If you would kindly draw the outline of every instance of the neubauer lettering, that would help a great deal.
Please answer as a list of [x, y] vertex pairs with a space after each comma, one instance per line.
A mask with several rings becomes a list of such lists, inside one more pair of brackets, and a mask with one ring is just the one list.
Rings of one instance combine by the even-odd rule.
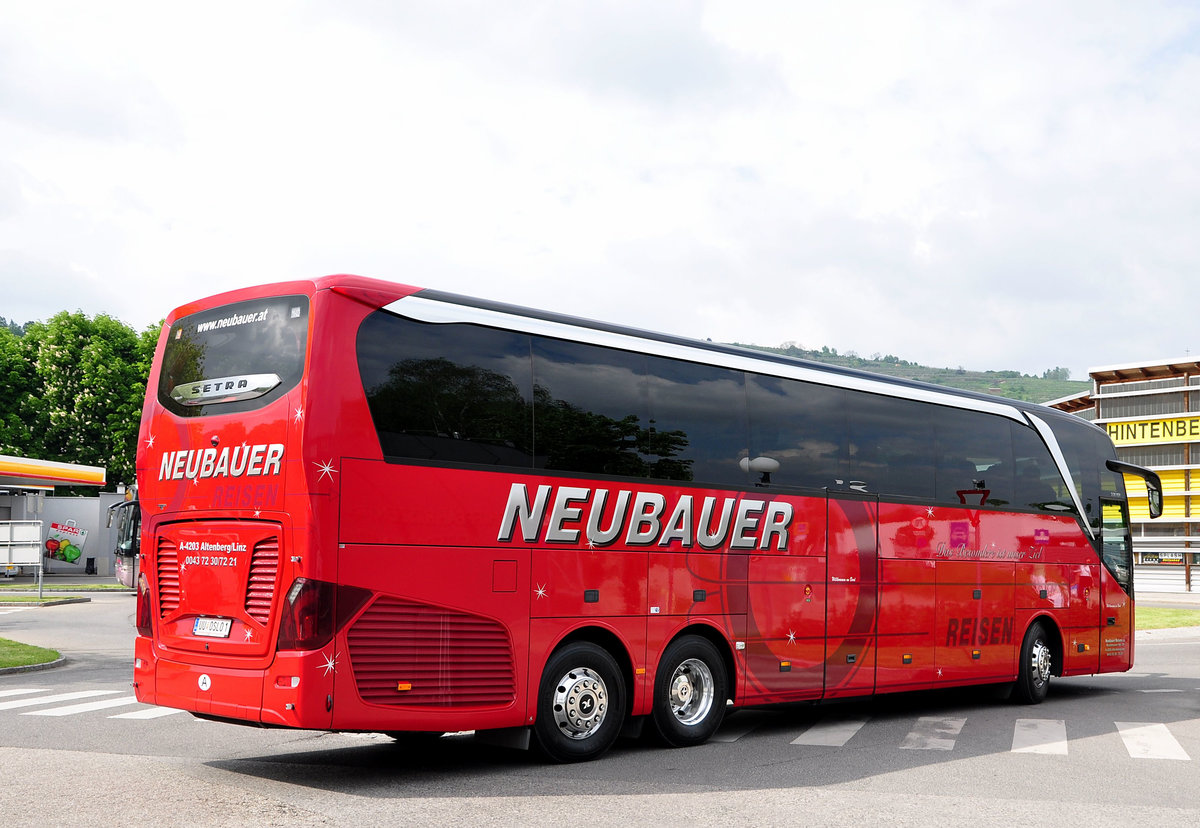
[[724, 548], [786, 551], [793, 510], [791, 503], [750, 498], [680, 495], [671, 503], [662, 493], [567, 486], [538, 485], [532, 496], [525, 483], [513, 483], [503, 511], [498, 536], [500, 542], [511, 542], [518, 530], [523, 541], [572, 544], [583, 541], [590, 547], [602, 547], [620, 542], [628, 546], [668, 546], [675, 542], [682, 548], [697, 547], [708, 550]]
[[217, 448], [195, 449], [164, 452], [160, 463], [159, 480], [203, 479], [222, 477], [267, 476], [280, 474], [285, 447], [278, 443]]

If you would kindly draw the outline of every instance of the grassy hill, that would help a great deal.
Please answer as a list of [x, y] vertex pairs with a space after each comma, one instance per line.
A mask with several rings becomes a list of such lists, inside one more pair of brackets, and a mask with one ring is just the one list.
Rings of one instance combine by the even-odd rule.
[[872, 358], [863, 358], [852, 354], [840, 355], [835, 349], [807, 350], [795, 346], [771, 347], [733, 343], [743, 347], [898, 377], [1020, 400], [1039, 403], [1090, 390], [1090, 380], [1053, 379], [1025, 375], [1015, 371], [974, 371], [961, 368], [937, 368], [918, 365], [890, 355]]

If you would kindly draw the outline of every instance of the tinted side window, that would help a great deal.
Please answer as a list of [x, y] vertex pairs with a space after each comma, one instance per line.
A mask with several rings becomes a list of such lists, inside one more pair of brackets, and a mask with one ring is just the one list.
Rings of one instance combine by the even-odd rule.
[[650, 476], [662, 479], [703, 482], [745, 486], [748, 479], [738, 462], [748, 453], [749, 439], [743, 374], [738, 371], [649, 356], [648, 365], [651, 411], [648, 456], [651, 467]]
[[1127, 506], [1124, 502], [1102, 501], [1102, 512], [1101, 551], [1103, 563], [1131, 597], [1134, 589], [1132, 543]]
[[934, 426], [936, 441], [935, 495], [937, 500], [956, 505], [982, 506], [1003, 506], [1013, 502], [1013, 459], [1009, 421], [1000, 417], [957, 409], [938, 407], [935, 412]]
[[846, 390], [763, 375], [747, 374], [746, 381], [751, 437], [749, 459], [761, 469], [752, 475], [756, 483], [803, 488], [834, 487], [848, 479], [847, 444]]
[[1106, 461], [1110, 459], [1116, 459], [1115, 449], [1107, 435], [1096, 435], [1096, 451], [1099, 465], [1101, 494], [1102, 497], [1114, 498], [1125, 501], [1126, 493], [1123, 474], [1109, 470], [1106, 465]]
[[532, 463], [532, 383], [529, 336], [462, 324], [440, 325], [415, 322], [378, 311], [361, 324], [357, 342], [359, 367], [372, 417], [385, 455], [428, 460], [531, 467]]
[[933, 424], [935, 405], [859, 392], [849, 392], [849, 472], [852, 487], [863, 486], [867, 492], [932, 500], [934, 493], [934, 441]]
[[[1076, 423], [1048, 418], [1068, 465], [1077, 491], [1083, 504], [1087, 519], [1098, 532], [1102, 526], [1099, 501], [1101, 455], [1097, 452], [1104, 450], [1107, 457], [1107, 439], [1082, 422]], [[1104, 446], [1095, 438], [1104, 438]]]
[[535, 414], [535, 442], [538, 466], [546, 469], [585, 473], [644, 477], [650, 472], [646, 458], [649, 420], [645, 370], [646, 356], [596, 346], [537, 337], [533, 341]]
[[1031, 508], [1045, 511], [1072, 512], [1076, 511], [1069, 494], [1050, 453], [1038, 434], [1032, 428], [1015, 423], [1010, 423], [1013, 444], [1014, 464], [1014, 505], [1021, 508]]

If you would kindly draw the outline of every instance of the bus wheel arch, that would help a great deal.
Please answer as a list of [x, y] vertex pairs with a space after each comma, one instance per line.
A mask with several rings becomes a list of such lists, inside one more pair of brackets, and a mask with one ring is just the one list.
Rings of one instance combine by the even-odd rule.
[[546, 756], [554, 761], [566, 763], [598, 758], [614, 744], [624, 725], [630, 705], [631, 667], [628, 655], [616, 636], [593, 628], [577, 631], [560, 642], [547, 660], [539, 682], [533, 731], [536, 742]]
[[651, 718], [662, 741], [673, 747], [687, 747], [704, 743], [713, 735], [723, 719], [726, 709], [726, 701], [731, 697], [730, 682], [734, 674], [732, 656], [724, 639], [709, 628], [699, 625], [681, 631], [664, 649], [656, 670], [652, 696]]

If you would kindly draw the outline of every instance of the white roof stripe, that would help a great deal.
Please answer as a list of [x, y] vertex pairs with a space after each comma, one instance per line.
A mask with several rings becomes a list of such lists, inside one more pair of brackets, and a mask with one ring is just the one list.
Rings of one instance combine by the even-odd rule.
[[740, 355], [577, 325], [455, 303], [414, 294], [400, 299], [386, 306], [383, 310], [418, 321], [439, 324], [463, 323], [474, 324], [665, 357], [878, 394], [1002, 416], [1023, 424], [1028, 423], [1019, 408], [1003, 403], [942, 393], [934, 390], [876, 381], [866, 378]]

